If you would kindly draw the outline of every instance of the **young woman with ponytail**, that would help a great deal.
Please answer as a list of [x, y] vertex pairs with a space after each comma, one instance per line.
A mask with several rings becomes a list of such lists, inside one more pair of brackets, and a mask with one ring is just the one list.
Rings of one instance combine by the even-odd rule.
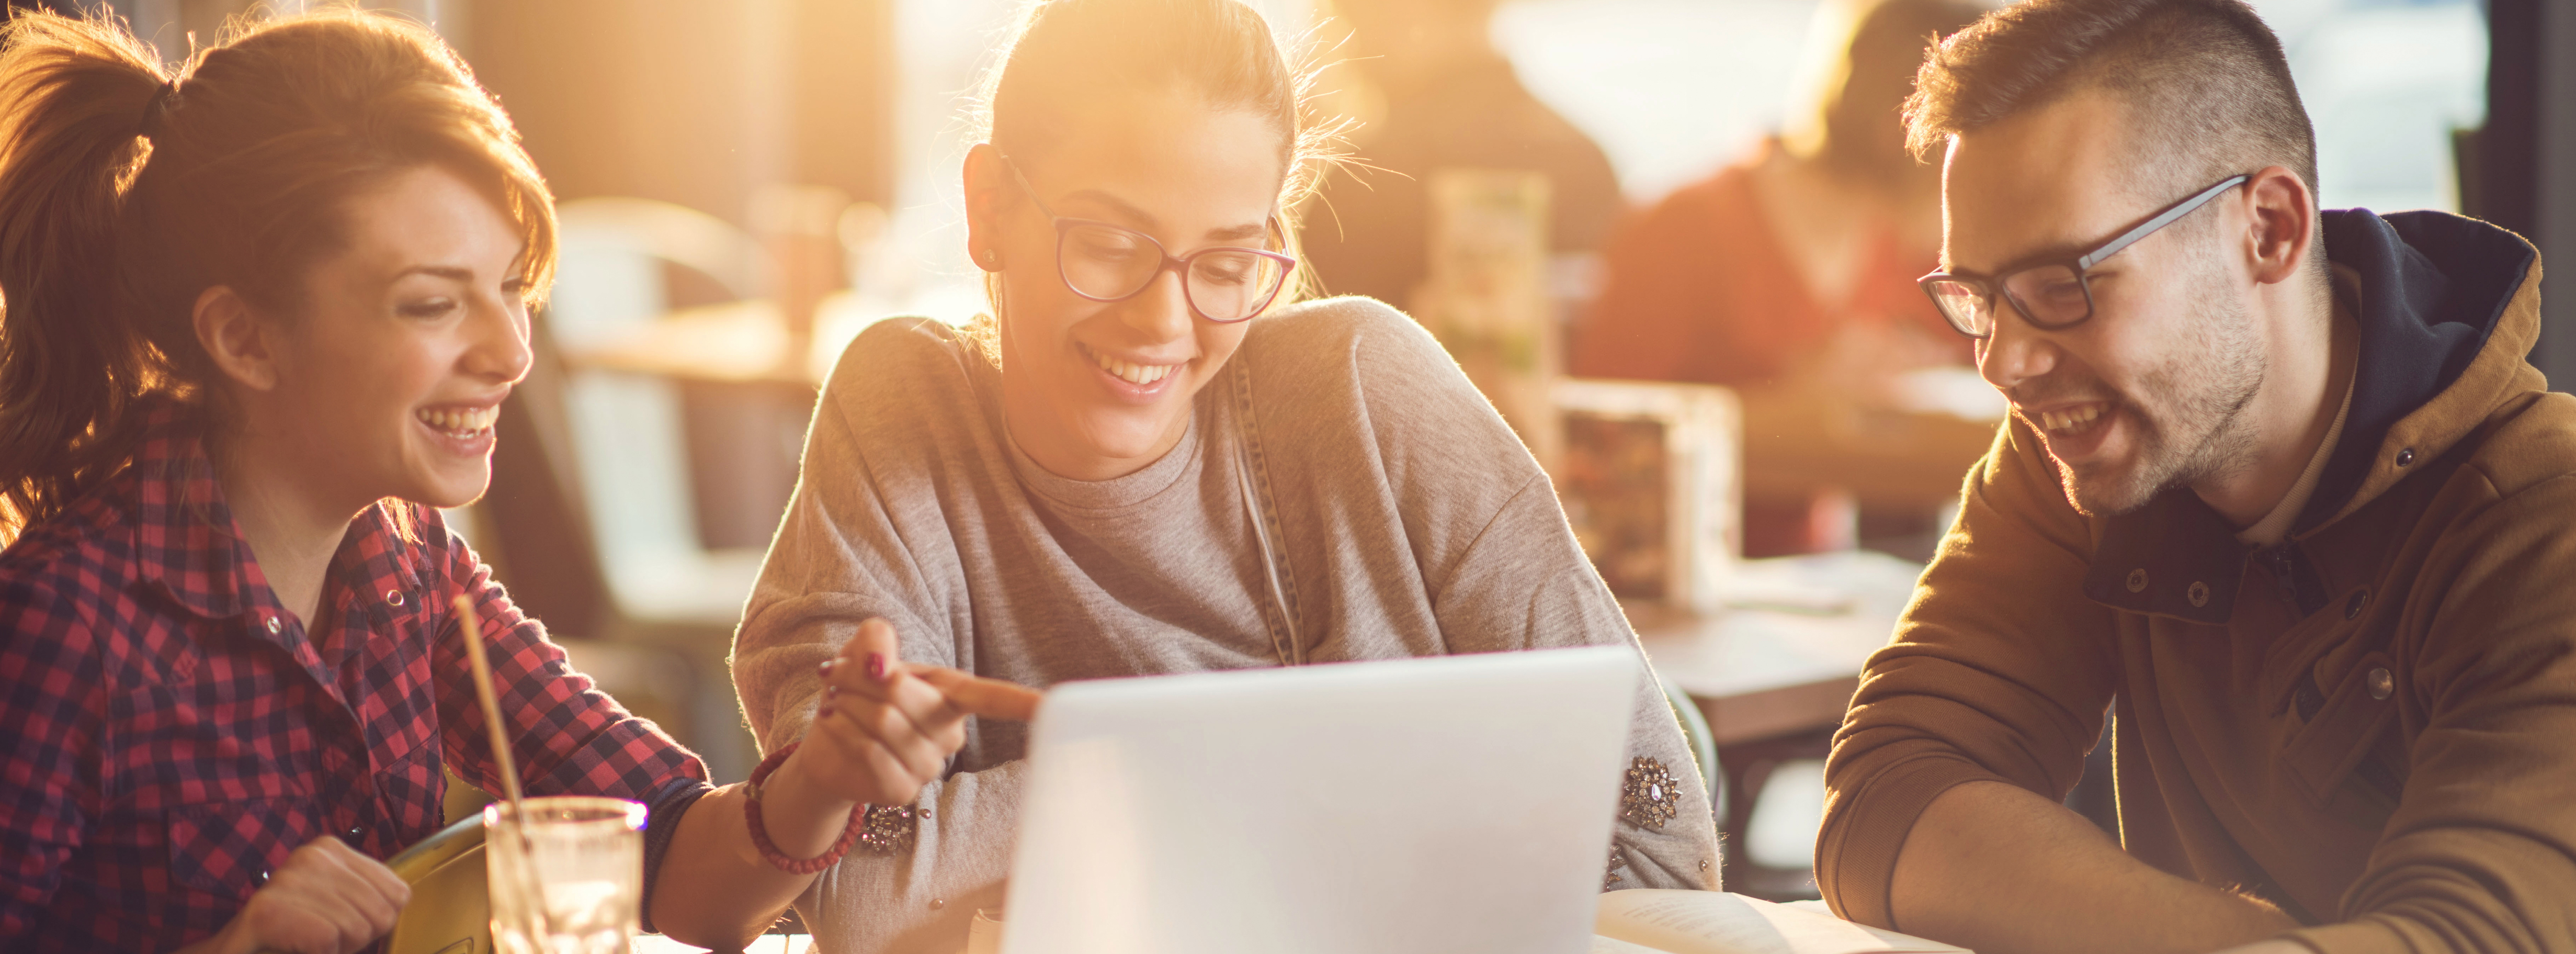
[[[771, 746], [799, 736], [822, 690], [810, 669], [854, 633], [891, 626], [906, 656], [1019, 683], [1596, 644], [1637, 645], [1615, 601], [1585, 560], [1537, 463], [1437, 344], [1407, 317], [1366, 298], [1300, 302], [1292, 214], [1325, 157], [1324, 129], [1300, 113], [1307, 79], [1258, 14], [1238, 0], [1048, 0], [1031, 4], [985, 91], [987, 140], [964, 159], [968, 255], [987, 273], [993, 313], [964, 332], [927, 319], [880, 322], [858, 337], [831, 375], [809, 435], [802, 479], [737, 634], [734, 675], [755, 734]], [[924, 787], [914, 839], [844, 858], [799, 905], [824, 950], [853, 952], [957, 950], [977, 909], [1000, 904], [1025, 772], [1023, 726], [977, 724], [946, 776]], [[1630, 766], [1665, 783], [1632, 785], [1603, 878], [1612, 887], [1713, 888], [1718, 854], [1709, 803], [1673, 715], [1649, 678], [1634, 701]], [[1388, 786], [1441, 784], [1438, 779], [1387, 778]]]
[[711, 790], [699, 759], [598, 691], [512, 602], [434, 509], [469, 503], [486, 488], [495, 410], [529, 367], [528, 312], [555, 260], [551, 200], [504, 114], [431, 32], [400, 20], [349, 12], [302, 15], [248, 27], [167, 74], [152, 51], [111, 23], [21, 11], [0, 32], [0, 542], [0, 940], [5, 951], [354, 951], [386, 932], [408, 892], [378, 861], [441, 827], [442, 767], [496, 792], [497, 766], [469, 680], [454, 598], [469, 598], [490, 646], [508, 736], [528, 793], [614, 795], [648, 804], [645, 919], [698, 944], [727, 947], [758, 933], [865, 824], [862, 803], [906, 803], [960, 743], [968, 711], [1026, 712], [1027, 693], [900, 662], [890, 634], [872, 632], [815, 662], [835, 698], [804, 749], [770, 762], [758, 813], [740, 785]]

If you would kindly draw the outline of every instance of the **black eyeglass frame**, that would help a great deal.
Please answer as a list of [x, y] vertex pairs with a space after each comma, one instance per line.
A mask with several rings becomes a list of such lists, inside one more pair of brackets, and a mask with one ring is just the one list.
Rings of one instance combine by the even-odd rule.
[[[2251, 175], [2238, 173], [2156, 212], [2136, 225], [2107, 240], [2073, 256], [2048, 255], [2015, 263], [1986, 278], [1971, 274], [1936, 271], [1920, 278], [1917, 283], [1954, 331], [1980, 341], [1993, 335], [1991, 326], [1982, 334], [1967, 328], [1935, 289], [1938, 283], [1954, 283], [1979, 292], [1990, 315], [1999, 314], [1993, 303], [2000, 296], [2032, 327], [2051, 331], [2062, 330], [2082, 324], [2096, 313], [2089, 285], [2089, 270], [2106, 259], [2194, 211], [2226, 191], [2250, 181]], [[2075, 276], [2086, 302], [2081, 316], [2053, 324], [2040, 321], [2026, 304], [2010, 291], [2009, 281], [2018, 274], [2053, 266], [2066, 266]]]
[[[1055, 258], [1060, 281], [1075, 295], [1095, 302], [1112, 303], [1133, 298], [1151, 288], [1154, 278], [1169, 270], [1179, 274], [1184, 299], [1195, 316], [1215, 324], [1239, 323], [1258, 316], [1274, 302], [1299, 264], [1295, 257], [1270, 250], [1236, 246], [1219, 246], [1201, 249], [1184, 256], [1173, 256], [1158, 240], [1142, 232], [1105, 221], [1061, 216], [1052, 211], [1011, 158], [1004, 154], [1000, 157], [1021, 189], [1054, 226], [1058, 236]], [[1121, 295], [1106, 297], [1092, 294], [1077, 286], [1064, 269], [1064, 244], [1072, 230], [1081, 227], [1100, 227], [1134, 236], [1156, 250], [1162, 257], [1161, 264], [1132, 290]], [[1210, 316], [1196, 302], [1190, 287], [1188, 267], [1203, 256], [1227, 252], [1249, 253], [1279, 262], [1283, 268], [1275, 285], [1243, 317], [1223, 319]], [[1266, 219], [1266, 227], [1284, 242], [1286, 232], [1275, 213]]]

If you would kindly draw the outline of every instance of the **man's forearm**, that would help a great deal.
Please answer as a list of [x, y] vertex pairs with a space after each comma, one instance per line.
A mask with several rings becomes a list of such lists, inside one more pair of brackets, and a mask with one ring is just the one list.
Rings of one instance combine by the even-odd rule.
[[1982, 780], [1953, 787], [1932, 802], [1913, 826], [1899, 854], [1890, 890], [1896, 929], [1995, 954], [2073, 950], [2199, 954], [2246, 944], [2299, 927], [2296, 922], [2265, 902], [2169, 875], [2133, 858], [2090, 822], [2050, 800], [2009, 784]]

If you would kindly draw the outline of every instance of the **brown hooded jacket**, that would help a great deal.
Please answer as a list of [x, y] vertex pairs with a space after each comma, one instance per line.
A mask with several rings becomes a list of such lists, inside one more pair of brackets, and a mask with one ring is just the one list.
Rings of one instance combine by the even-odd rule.
[[2169, 491], [2130, 515], [2090, 518], [2070, 506], [2036, 434], [2016, 419], [1966, 480], [1961, 511], [1892, 639], [1869, 663], [1828, 763], [1829, 807], [1817, 851], [1817, 884], [1845, 917], [1887, 926], [1893, 862], [1917, 816], [1947, 787], [1994, 779], [2062, 800], [2113, 706], [2121, 842], [2130, 854], [2181, 877], [2257, 893], [2310, 926], [2293, 936], [2322, 951], [2576, 951], [2576, 404], [2525, 360], [2540, 330], [2537, 253], [2511, 233], [2454, 215], [2326, 212], [2326, 253], [2359, 280], [2337, 292], [2360, 326], [2360, 350], [2346, 426], [2310, 501], [2281, 545], [2256, 549], [2186, 488]]

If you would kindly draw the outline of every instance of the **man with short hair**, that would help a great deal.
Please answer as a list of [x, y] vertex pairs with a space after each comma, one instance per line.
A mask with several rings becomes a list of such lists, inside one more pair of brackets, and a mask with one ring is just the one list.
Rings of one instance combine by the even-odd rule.
[[[1873, 656], [1836, 742], [1816, 863], [1819, 887], [1844, 916], [2001, 954], [2019, 951], [2576, 951], [2576, 532], [2576, 404], [2524, 360], [2539, 331], [2539, 262], [2531, 246], [2504, 230], [2441, 212], [2318, 211], [2312, 133], [2275, 36], [2241, 0], [2031, 0], [1991, 14], [1932, 53], [1906, 115], [1918, 151], [1944, 146], [1945, 268], [1923, 282], [2014, 412], [1964, 486], [1961, 511], [1889, 646]], [[2120, 824], [2116, 841], [2060, 805], [2101, 729], [2111, 708]]]

